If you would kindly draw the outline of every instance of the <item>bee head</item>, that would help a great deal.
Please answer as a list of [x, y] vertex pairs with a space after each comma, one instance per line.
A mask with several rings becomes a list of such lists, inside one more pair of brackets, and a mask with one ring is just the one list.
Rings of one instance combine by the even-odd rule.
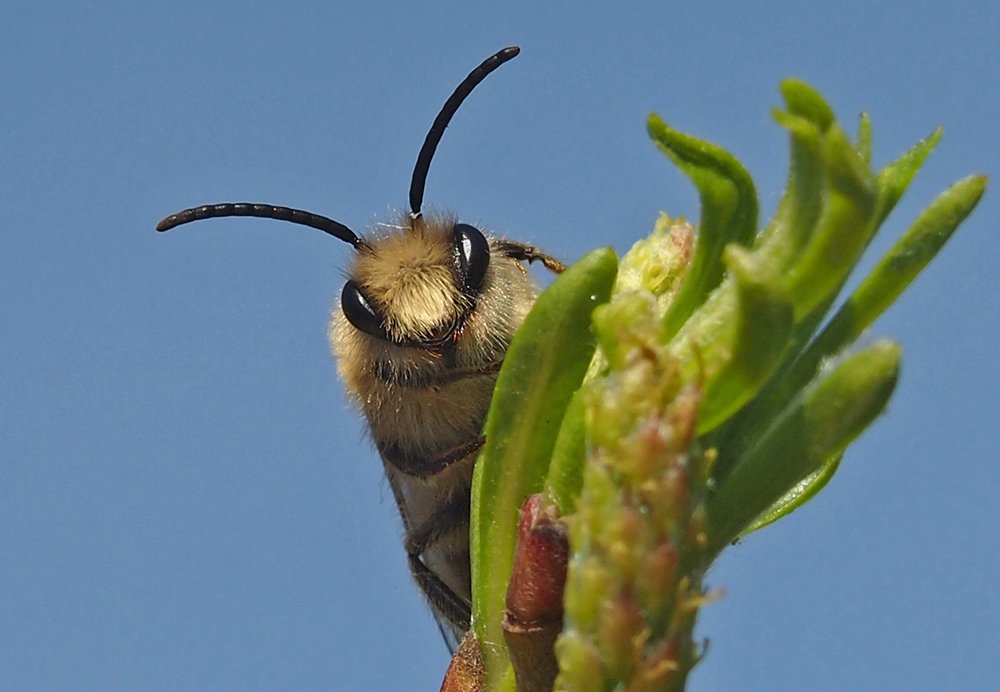
[[287, 207], [250, 203], [225, 203], [191, 208], [166, 217], [156, 227], [159, 232], [200, 219], [231, 216], [245, 216], [284, 220], [318, 229], [352, 245], [357, 252], [350, 276], [342, 291], [341, 308], [348, 322], [359, 331], [394, 344], [443, 344], [458, 334], [473, 308], [486, 280], [490, 263], [490, 243], [481, 231], [471, 225], [444, 218], [425, 218], [421, 210], [426, 179], [433, 156], [447, 126], [463, 101], [490, 73], [519, 53], [519, 47], [508, 47], [487, 58], [464, 79], [447, 100], [435, 119], [420, 150], [411, 180], [409, 195], [410, 212], [401, 225], [404, 231], [371, 238], [363, 238], [343, 224], [327, 217]]
[[483, 233], [473, 226], [447, 218], [421, 218], [414, 222], [411, 216], [409, 230], [403, 233], [392, 233], [366, 241], [366, 248], [357, 254], [341, 296], [341, 306], [345, 317], [355, 328], [372, 336], [397, 344], [443, 344], [460, 330], [484, 286], [490, 263], [490, 245]]

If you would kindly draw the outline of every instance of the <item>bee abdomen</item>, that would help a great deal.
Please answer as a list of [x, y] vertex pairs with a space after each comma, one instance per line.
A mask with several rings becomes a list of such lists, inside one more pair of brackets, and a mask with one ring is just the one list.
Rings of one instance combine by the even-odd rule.
[[469, 626], [471, 594], [468, 533], [470, 514], [470, 485], [474, 459], [486, 440], [479, 434], [468, 442], [452, 446], [433, 454], [422, 454], [401, 444], [379, 445], [389, 482], [400, 510], [406, 535], [404, 544], [411, 573], [442, 621], [447, 622], [457, 637]]
[[424, 456], [404, 450], [402, 446], [396, 444], [380, 445], [379, 451], [384, 461], [399, 471], [409, 476], [422, 479], [437, 475], [456, 463], [479, 451], [485, 442], [485, 437], [481, 435], [470, 441], [446, 449], [431, 457]]

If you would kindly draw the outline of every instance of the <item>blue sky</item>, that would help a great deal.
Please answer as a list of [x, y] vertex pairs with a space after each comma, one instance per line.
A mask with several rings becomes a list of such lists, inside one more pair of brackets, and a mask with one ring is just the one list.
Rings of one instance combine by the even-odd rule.
[[[447, 132], [427, 181], [427, 203], [572, 259], [603, 243], [623, 251], [652, 225], [658, 211], [698, 216], [695, 192], [645, 137], [647, 113], [733, 150], [754, 175], [766, 214], [781, 194], [787, 151], [784, 135], [770, 117], [780, 78], [799, 76], [823, 91], [845, 123], [867, 109], [874, 120], [875, 162], [885, 164], [941, 123], [947, 134], [865, 260], [871, 263], [941, 189], [970, 172], [1000, 173], [1000, 9], [985, 1], [948, 3], [634, 3], [626, 9], [604, 4], [476, 3], [199, 3], [7, 4], [0, 12], [0, 204], [2, 208], [0, 386], [0, 664], [6, 689], [61, 690], [437, 689], [448, 655], [407, 573], [395, 507], [358, 418], [346, 402], [324, 339], [328, 313], [342, 285], [349, 248], [309, 229], [260, 221], [219, 221], [158, 236], [152, 227], [162, 215], [202, 202], [251, 200], [305, 207], [361, 229], [403, 207], [415, 154], [439, 106], [469, 69], [502, 45], [520, 44], [524, 52], [476, 91]], [[905, 296], [872, 330], [904, 344], [903, 376], [887, 414], [851, 450], [831, 487], [803, 511], [727, 552], [708, 577], [726, 596], [705, 610], [698, 631], [712, 646], [690, 682], [691, 690], [983, 689], [996, 681], [1000, 619], [996, 441], [998, 413], [998, 194], [990, 189], [976, 213]]]

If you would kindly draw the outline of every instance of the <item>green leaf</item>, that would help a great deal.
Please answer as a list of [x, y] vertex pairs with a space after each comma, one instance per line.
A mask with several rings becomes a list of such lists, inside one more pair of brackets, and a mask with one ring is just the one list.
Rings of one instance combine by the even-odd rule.
[[977, 205], [985, 190], [987, 180], [985, 176], [971, 176], [954, 184], [942, 193], [926, 208], [898, 242], [888, 252], [848, 300], [844, 310], [853, 313], [854, 326], [849, 333], [856, 336], [890, 305], [936, 255], [957, 228]]
[[801, 117], [815, 124], [822, 134], [835, 123], [835, 116], [832, 109], [820, 93], [804, 82], [793, 78], [788, 78], [781, 82], [780, 89], [790, 114]]
[[926, 159], [937, 145], [943, 135], [943, 129], [939, 127], [930, 135], [919, 142], [901, 157], [881, 170], [876, 178], [876, 187], [878, 191], [878, 201], [877, 224], [881, 224], [893, 209]]
[[884, 408], [897, 382], [900, 354], [899, 346], [887, 341], [880, 341], [867, 349], [846, 358], [826, 370], [787, 407], [747, 455], [732, 471], [709, 501], [707, 508], [711, 552], [719, 551], [804, 478], [813, 473], [832, 457], [838, 454], [869, 425]]
[[586, 449], [584, 387], [575, 392], [568, 405], [553, 449], [551, 462], [543, 491], [555, 503], [560, 516], [568, 516], [575, 511], [583, 480], [583, 468], [586, 457]]
[[816, 233], [816, 227], [824, 208], [828, 171], [828, 156], [824, 158], [824, 144], [835, 121], [833, 111], [819, 93], [800, 81], [789, 79], [782, 82], [781, 89], [788, 112], [774, 110], [773, 117], [790, 132], [790, 146], [791, 154], [786, 189], [777, 211], [757, 240], [756, 247], [784, 269], [792, 265], [798, 258], [802, 250]]
[[704, 378], [704, 397], [699, 412], [697, 432], [703, 434], [719, 425], [756, 395], [780, 360], [792, 328], [792, 309], [783, 292], [780, 274], [757, 254], [731, 244], [727, 249], [725, 259], [733, 278], [717, 290], [710, 301], [696, 312], [674, 340], [674, 352], [681, 356], [688, 379]]
[[822, 131], [815, 123], [800, 116], [774, 111], [774, 117], [790, 133], [790, 154], [789, 173], [784, 195], [774, 216], [756, 240], [755, 247], [783, 268], [791, 264], [811, 237], [823, 206], [824, 174], [824, 163], [821, 153]]
[[672, 337], [693, 312], [722, 280], [725, 268], [722, 259], [723, 250], [730, 242], [749, 247], [757, 228], [758, 202], [751, 176], [733, 156], [720, 147], [681, 133], [668, 126], [653, 113], [647, 120], [647, 128], [651, 137], [658, 146], [692, 181], [699, 190], [701, 209], [701, 222], [693, 259], [664, 319], [663, 327], [665, 338]]
[[501, 622], [504, 611], [504, 598], [513, 558], [519, 507], [527, 496], [541, 489], [566, 406], [583, 378], [596, 346], [589, 319], [595, 306], [607, 301], [616, 276], [617, 258], [609, 248], [595, 250], [565, 271], [538, 299], [509, 348], [497, 382], [485, 429], [486, 443], [474, 471], [470, 533], [473, 595], [473, 626], [482, 645], [488, 684], [496, 686], [506, 663]]
[[865, 166], [870, 167], [871, 163], [872, 145], [872, 126], [870, 117], [867, 113], [862, 112], [859, 118], [857, 137], [855, 148], [860, 159], [864, 162]]
[[833, 125], [824, 137], [823, 152], [827, 174], [827, 185], [824, 209], [815, 233], [789, 271], [784, 288], [795, 306], [796, 322], [800, 322], [834, 296], [866, 246], [876, 228], [873, 222], [876, 199], [875, 185], [846, 136], [840, 129]]
[[755, 519], [751, 525], [740, 533], [740, 537], [746, 536], [790, 514], [817, 495], [829, 482], [839, 467], [843, 454], [838, 454], [818, 469], [796, 484], [787, 493]]

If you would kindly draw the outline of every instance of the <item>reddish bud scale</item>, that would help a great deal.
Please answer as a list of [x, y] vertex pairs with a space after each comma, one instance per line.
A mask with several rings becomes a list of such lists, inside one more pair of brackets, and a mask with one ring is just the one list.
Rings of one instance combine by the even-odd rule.
[[566, 580], [569, 549], [565, 525], [555, 516], [554, 507], [548, 506], [539, 494], [527, 498], [522, 508], [511, 578], [506, 595], [506, 611], [503, 624], [504, 635], [516, 677], [518, 692], [545, 692], [551, 689], [558, 671], [554, 647], [555, 641], [562, 629], [563, 615], [563, 594]]
[[555, 517], [554, 512], [544, 506], [540, 494], [528, 498], [523, 506], [518, 533], [518, 543], [514, 558], [513, 569], [508, 588], [506, 603], [508, 620], [524, 625], [536, 626], [556, 621], [561, 623], [563, 612], [563, 591], [565, 583], [568, 554], [568, 544], [565, 526]]
[[471, 628], [466, 634], [459, 647], [454, 654], [439, 692], [482, 692], [484, 688], [484, 671], [479, 643]]

